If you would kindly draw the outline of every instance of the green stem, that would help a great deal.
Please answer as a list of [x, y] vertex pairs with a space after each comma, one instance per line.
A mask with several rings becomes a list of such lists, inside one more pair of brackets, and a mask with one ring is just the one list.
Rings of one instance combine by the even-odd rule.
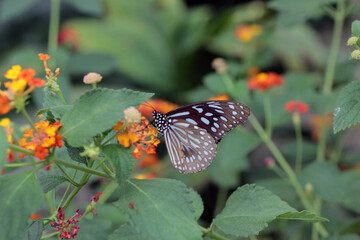
[[60, 0], [51, 0], [50, 19], [48, 39], [48, 50], [51, 55], [55, 53], [57, 49], [59, 27], [60, 19]]
[[95, 167], [96, 170], [100, 165], [101, 167], [106, 174], [111, 177], [112, 176], [114, 176], [114, 174], [104, 163], [107, 159], [107, 157], [106, 157], [100, 162], [99, 162], [98, 166]]
[[23, 148], [13, 144], [8, 144], [9, 149], [15, 151], [27, 154], [28, 155], [34, 155], [34, 152], [30, 150]]
[[226, 188], [220, 187], [218, 190], [217, 196], [216, 203], [214, 210], [214, 216], [215, 216], [221, 212], [221, 211], [224, 207], [227, 199], [228, 189]]
[[103, 143], [100, 145], [104, 146], [105, 145], [115, 138], [118, 134], [118, 132], [115, 134]]
[[106, 202], [106, 201], [113, 193], [118, 187], [119, 185], [115, 182], [110, 182], [103, 191], [103, 193], [97, 203], [98, 204], [102, 204]]
[[44, 236], [39, 239], [41, 240], [55, 236], [60, 234], [60, 231], [55, 231], [57, 232], [54, 232], [50, 234]]
[[24, 116], [33, 129], [37, 132], [40, 138], [42, 138], [39, 131], [37, 130], [33, 122], [29, 116], [25, 108], [21, 108], [23, 109], [20, 109], [20, 111]]
[[6, 164], [3, 166], [8, 167], [21, 167], [28, 166], [32, 166], [40, 164], [44, 164], [44, 165], [48, 162], [32, 162], [28, 163], [12, 163]]
[[332, 87], [334, 78], [337, 56], [338, 56], [341, 40], [343, 26], [344, 20], [346, 16], [346, 1], [339, 1], [335, 12], [334, 19], [334, 29], [333, 33], [331, 46], [327, 64], [325, 71], [324, 83], [323, 88], [323, 93], [326, 95], [330, 94], [332, 90]]
[[263, 95], [264, 99], [264, 104], [265, 122], [265, 126], [266, 132], [271, 138], [272, 132], [272, 124], [271, 107], [270, 96], [268, 91], [265, 91]]
[[295, 172], [298, 173], [301, 171], [302, 163], [303, 145], [303, 140], [302, 136], [301, 125], [300, 114], [296, 112], [292, 115], [292, 117], [295, 130], [296, 140], [297, 146], [296, 155]]
[[52, 212], [54, 211], [54, 207], [52, 203], [51, 202], [51, 197], [52, 191], [50, 191], [45, 194], [45, 198], [49, 208], [49, 211]]
[[203, 233], [203, 235], [205, 235], [211, 238], [218, 240], [227, 240], [229, 239], [225, 237], [214, 232], [213, 232], [211, 228], [209, 229], [204, 228], [200, 226], [200, 228]]
[[57, 164], [63, 165], [69, 167], [91, 174], [106, 178], [108, 179], [115, 180], [115, 176], [114, 175], [110, 176], [103, 172], [98, 171], [88, 167], [86, 167], [79, 165], [74, 164], [70, 162], [64, 161], [57, 158], [53, 157], [53, 162]]
[[57, 166], [62, 172], [65, 176], [68, 182], [77, 187], [78, 186], [80, 185], [74, 181], [66, 172], [60, 165], [56, 163]]
[[[249, 118], [250, 123], [251, 123], [255, 130], [263, 141], [267, 146], [274, 156], [279, 164], [286, 174], [291, 184], [294, 188], [302, 203], [306, 209], [314, 212], [315, 211], [312, 205], [306, 197], [303, 189], [297, 179], [296, 175], [279, 150], [269, 137], [256, 118], [252, 114]], [[327, 231], [322, 224], [319, 224], [317, 229], [323, 238], [329, 235]]]
[[[63, 196], [59, 204], [57, 209], [59, 209], [62, 205], [69, 191], [72, 184], [70, 183], [69, 183], [67, 188], [63, 195]], [[75, 170], [73, 176], [73, 180], [76, 176], [77, 172], [77, 170]]]
[[317, 148], [317, 155], [316, 160], [319, 161], [324, 161], [325, 159], [326, 147], [326, 143], [328, 128], [326, 125], [326, 116], [323, 116], [321, 121], [322, 121], [320, 126], [321, 126], [320, 134], [318, 143]]

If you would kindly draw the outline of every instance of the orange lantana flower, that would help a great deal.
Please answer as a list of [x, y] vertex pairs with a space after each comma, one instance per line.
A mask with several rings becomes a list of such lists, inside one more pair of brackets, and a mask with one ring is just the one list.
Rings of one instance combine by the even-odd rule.
[[244, 24], [240, 26], [235, 30], [235, 35], [236, 39], [237, 39], [245, 43], [246, 43], [250, 42], [262, 32], [262, 28], [260, 25], [256, 24], [252, 24], [250, 25], [248, 24]]
[[[58, 131], [62, 124], [58, 121], [52, 124], [47, 121], [41, 120], [41, 123], [35, 123], [35, 128], [36, 126], [37, 131], [32, 130], [34, 129], [25, 130], [23, 138], [19, 139], [19, 145], [24, 148], [29, 150], [34, 151], [34, 156], [40, 159], [40, 160], [44, 160], [49, 152], [50, 149], [57, 147], [61, 148], [63, 144], [61, 135], [58, 135]], [[21, 158], [27, 154], [22, 153], [18, 156]]]
[[268, 73], [261, 72], [252, 77], [248, 80], [248, 88], [251, 90], [257, 89], [260, 91], [264, 91], [271, 87], [280, 86], [284, 85], [283, 84], [283, 79], [281, 75], [277, 74], [272, 72]]
[[313, 127], [312, 136], [312, 137], [314, 140], [318, 140], [324, 127], [329, 127], [332, 125], [333, 119], [333, 114], [329, 114], [324, 116], [320, 115], [316, 115], [311, 118], [311, 123]]
[[224, 94], [219, 94], [215, 96], [214, 96], [208, 99], [211, 100], [230, 100], [230, 97], [228, 95]]
[[117, 123], [113, 128], [114, 130], [119, 132], [117, 139], [119, 143], [126, 148], [131, 147], [133, 148], [133, 155], [135, 159], [139, 159], [143, 154], [143, 150], [148, 154], [156, 154], [155, 148], [160, 142], [157, 138], [156, 129], [150, 125], [148, 120], [142, 115], [139, 122], [135, 121], [135, 117], [137, 120], [137, 114], [134, 113], [134, 111], [139, 111], [134, 108], [130, 107], [124, 111], [126, 120], [122, 120]]
[[159, 164], [159, 157], [155, 154], [146, 154], [140, 159], [139, 164], [139, 168], [143, 169], [143, 168], [155, 166]]
[[154, 110], [155, 109], [160, 112], [166, 113], [179, 107], [179, 105], [166, 101], [159, 99], [150, 99], [144, 103], [140, 105], [139, 110], [139, 111], [143, 116], [147, 117], [151, 117]]

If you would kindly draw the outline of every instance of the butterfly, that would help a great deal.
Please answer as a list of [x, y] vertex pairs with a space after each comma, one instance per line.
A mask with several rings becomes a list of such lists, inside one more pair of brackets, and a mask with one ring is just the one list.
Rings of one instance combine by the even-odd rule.
[[165, 114], [155, 111], [152, 112], [153, 119], [152, 123], [157, 129], [164, 136], [165, 142], [172, 164], [178, 171], [186, 174], [199, 172], [207, 168], [211, 163], [216, 155], [217, 145], [221, 140], [224, 135], [232, 129], [246, 121], [250, 114], [250, 109], [241, 103], [229, 101], [205, 101], [179, 107]]

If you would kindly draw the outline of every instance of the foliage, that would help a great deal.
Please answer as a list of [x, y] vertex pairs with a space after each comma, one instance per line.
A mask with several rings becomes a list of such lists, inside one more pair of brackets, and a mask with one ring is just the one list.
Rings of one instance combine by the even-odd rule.
[[[360, 5], [350, 0], [273, 0], [265, 2], [254, 1], [228, 6], [220, 2], [215, 5], [198, 5], [180, 0], [101, 0], [32, 1], [3, 0], [0, 9], [1, 40], [0, 73], [0, 166], [0, 239], [130, 239], [240, 239], [359, 239], [360, 164], [356, 132], [360, 121], [359, 108], [360, 84], [355, 75], [360, 59], [360, 20], [353, 21], [347, 43], [341, 41], [349, 16], [360, 13]], [[182, 104], [207, 100], [233, 100], [247, 105], [252, 111], [246, 124], [227, 133], [217, 146], [217, 154], [210, 167], [200, 173], [185, 175], [178, 172], [171, 166], [162, 138], [148, 122], [153, 110], [167, 112], [179, 106], [158, 98], [148, 101], [151, 97], [167, 99]], [[213, 55], [220, 56], [212, 62], [213, 71], [209, 71]], [[322, 41], [332, 33], [329, 44]], [[342, 48], [346, 43], [351, 51], [347, 52]], [[333, 20], [333, 28], [321, 28], [329, 25]]]

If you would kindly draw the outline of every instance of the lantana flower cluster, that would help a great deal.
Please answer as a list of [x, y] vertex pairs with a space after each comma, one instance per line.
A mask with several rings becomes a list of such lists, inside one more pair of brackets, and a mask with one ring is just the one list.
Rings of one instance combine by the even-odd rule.
[[[35, 123], [36, 132], [32, 129], [25, 130], [24, 137], [19, 140], [19, 145], [24, 148], [29, 150], [34, 151], [34, 156], [41, 160], [45, 159], [51, 148], [59, 147], [60, 149], [63, 145], [62, 136], [58, 134], [58, 130], [63, 125], [58, 121], [52, 124], [47, 121], [41, 120], [41, 123]], [[25, 156], [27, 154], [21, 153], [19, 156], [20, 158]]]
[[9, 112], [13, 107], [20, 108], [24, 107], [28, 95], [37, 87], [41, 87], [45, 85], [46, 81], [39, 78], [35, 78], [36, 73], [34, 69], [28, 68], [30, 69], [22, 69], [20, 65], [15, 65], [4, 74], [5, 78], [9, 80], [4, 83], [6, 90], [0, 90], [0, 114], [5, 114]]
[[240, 25], [235, 31], [235, 37], [242, 42], [246, 43], [250, 42], [254, 39], [259, 35], [261, 34], [262, 30], [262, 29], [261, 25], [257, 24], [242, 24], [244, 25]]
[[53, 227], [56, 227], [55, 231], [61, 231], [60, 234], [60, 238], [62, 239], [66, 239], [75, 238], [77, 235], [77, 233], [80, 228], [80, 226], [75, 226], [75, 224], [77, 224], [79, 220], [78, 219], [83, 215], [79, 213], [79, 208], [76, 212], [72, 217], [67, 220], [65, 220], [65, 218], [64, 207], [58, 209], [58, 214], [56, 215], [57, 221], [58, 222], [52, 222], [49, 224]]
[[251, 77], [248, 81], [248, 87], [250, 90], [254, 90], [256, 89], [261, 92], [266, 90], [272, 87], [278, 86], [282, 86], [283, 84], [283, 79], [281, 75], [271, 72], [267, 73], [261, 72]]
[[126, 148], [131, 147], [133, 148], [133, 155], [135, 159], [139, 159], [143, 154], [143, 150], [148, 154], [156, 154], [155, 147], [161, 142], [157, 138], [156, 128], [152, 127], [149, 122], [138, 110], [133, 107], [130, 107], [124, 111], [125, 115], [125, 119], [118, 122], [113, 128], [114, 130], [119, 132], [117, 139], [119, 143]]

